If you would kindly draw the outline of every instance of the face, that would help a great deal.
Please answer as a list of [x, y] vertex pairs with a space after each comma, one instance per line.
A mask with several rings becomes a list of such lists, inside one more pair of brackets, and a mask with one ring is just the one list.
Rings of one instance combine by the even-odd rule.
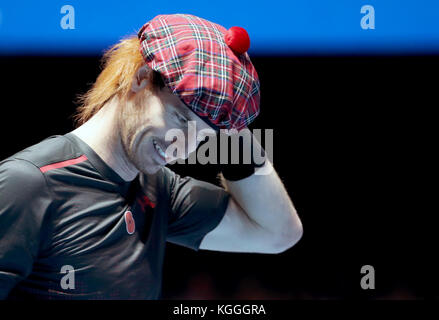
[[[190, 132], [192, 137], [205, 136], [206, 130], [212, 128], [191, 110], [166, 86], [151, 91], [143, 90], [136, 92], [134, 96], [126, 102], [126, 106], [121, 113], [119, 119], [119, 129], [123, 146], [129, 159], [139, 171], [153, 175], [162, 166], [178, 158], [186, 159], [189, 153], [193, 152], [201, 141], [192, 138], [188, 140]], [[173, 154], [169, 150], [176, 150]], [[175, 136], [174, 132], [181, 134]]]

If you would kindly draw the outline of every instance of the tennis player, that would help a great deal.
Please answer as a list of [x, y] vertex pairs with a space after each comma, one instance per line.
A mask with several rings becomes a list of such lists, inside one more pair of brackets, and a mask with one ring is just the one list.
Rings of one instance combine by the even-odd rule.
[[[217, 24], [189, 14], [158, 15], [142, 27], [137, 35], [122, 40], [105, 53], [103, 68], [92, 88], [83, 96], [76, 117], [76, 129], [63, 135], [52, 136], [9, 157], [0, 162], [0, 299], [159, 299], [161, 295], [162, 268], [166, 241], [197, 250], [276, 254], [291, 248], [302, 237], [302, 226], [293, 204], [267, 156], [263, 165], [223, 166], [221, 171], [222, 187], [189, 177], [181, 177], [164, 165], [178, 158], [186, 158], [197, 146], [197, 142], [185, 149], [185, 141], [165, 139], [169, 130], [179, 129], [187, 135], [189, 122], [195, 123], [198, 135], [207, 129], [215, 130], [228, 129], [245, 130], [259, 113], [260, 96], [258, 75], [248, 55], [249, 37], [243, 28], [233, 27], [228, 30]], [[173, 157], [166, 151], [172, 144], [181, 146], [182, 152]], [[269, 174], [256, 174], [256, 170], [269, 168]]]

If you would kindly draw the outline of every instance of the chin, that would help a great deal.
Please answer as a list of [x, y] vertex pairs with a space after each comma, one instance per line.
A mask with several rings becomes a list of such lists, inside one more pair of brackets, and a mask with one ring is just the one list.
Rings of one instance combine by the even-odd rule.
[[[162, 167], [166, 165], [166, 164], [161, 163], [154, 158], [155, 154], [154, 153], [156, 152], [154, 148], [153, 147], [149, 149], [145, 149], [144, 145], [144, 150], [139, 153], [135, 155], [135, 161], [134, 161], [137, 168], [140, 172], [147, 174], [152, 175], [158, 172]], [[149, 154], [151, 156], [144, 157], [140, 156], [145, 154]]]
[[156, 164], [158, 165], [151, 165], [147, 166], [142, 170], [141, 171], [146, 174], [152, 175], [158, 172], [158, 171], [164, 166]]

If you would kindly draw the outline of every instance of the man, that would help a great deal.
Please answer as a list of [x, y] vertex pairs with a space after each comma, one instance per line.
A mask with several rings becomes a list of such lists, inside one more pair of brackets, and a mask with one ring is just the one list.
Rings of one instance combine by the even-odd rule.
[[[181, 129], [188, 136], [188, 122], [194, 121], [198, 135], [207, 129], [243, 129], [259, 114], [259, 79], [247, 53], [249, 41], [242, 29], [227, 30], [216, 24], [192, 15], [176, 14], [158, 16], [143, 26], [138, 35], [121, 41], [104, 55], [105, 65], [95, 84], [84, 96], [76, 117], [79, 126], [70, 133], [50, 137], [0, 162], [0, 298], [79, 299], [156, 299], [160, 297], [161, 273], [166, 241], [195, 249], [235, 252], [280, 253], [294, 245], [302, 236], [302, 227], [291, 200], [268, 158], [261, 169], [271, 169], [269, 174], [255, 174], [256, 164], [244, 165], [237, 170], [223, 167], [223, 188], [189, 177], [180, 177], [164, 165], [178, 158], [185, 158], [197, 147], [195, 142], [184, 148], [186, 139], [166, 140], [166, 134], [173, 129]], [[172, 144], [183, 151], [174, 156], [167, 151]]]

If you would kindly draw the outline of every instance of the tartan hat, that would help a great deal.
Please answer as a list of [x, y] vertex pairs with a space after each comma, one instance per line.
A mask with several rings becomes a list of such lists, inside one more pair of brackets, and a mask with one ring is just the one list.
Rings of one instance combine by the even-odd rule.
[[247, 32], [243, 28], [233, 27], [227, 30], [222, 26], [190, 14], [171, 14], [169, 15], [158, 15], [148, 22], [139, 30], [138, 35], [141, 42], [140, 51], [147, 65], [152, 69], [160, 73], [164, 82], [190, 109], [216, 129], [242, 129], [254, 120], [259, 113], [260, 97], [260, 82], [256, 71], [247, 52], [250, 42]]

